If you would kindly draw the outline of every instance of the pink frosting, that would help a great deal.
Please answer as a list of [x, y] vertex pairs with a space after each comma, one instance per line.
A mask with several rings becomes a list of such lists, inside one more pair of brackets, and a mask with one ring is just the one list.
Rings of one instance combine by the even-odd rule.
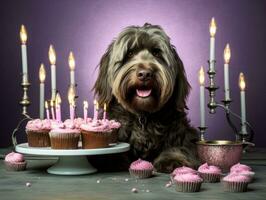
[[206, 163], [202, 164], [198, 169], [198, 171], [201, 173], [206, 173], [217, 174], [221, 174], [221, 169], [219, 167], [211, 165], [209, 165]]
[[191, 173], [187, 173], [185, 174], [177, 174], [174, 178], [175, 181], [180, 182], [202, 182], [203, 180], [199, 175]]
[[110, 120], [106, 119], [105, 120], [101, 120], [101, 123], [107, 125], [112, 129], [117, 129], [121, 127], [121, 124], [118, 122], [114, 120]]
[[64, 123], [56, 121], [57, 120], [51, 120], [51, 129], [62, 129], [60, 128], [64, 129], [66, 127]]
[[153, 170], [153, 166], [152, 163], [149, 162], [144, 160], [139, 159], [131, 163], [130, 168], [130, 169], [137, 170]]
[[99, 120], [95, 121], [93, 121], [89, 123], [83, 124], [79, 127], [82, 129], [86, 131], [99, 132], [111, 132], [112, 130], [109, 125], [105, 123], [101, 123], [101, 121]]
[[50, 134], [57, 133], [79, 133], [81, 132], [77, 129], [73, 128], [74, 129], [68, 128], [67, 127], [65, 128], [52, 129], [50, 132]]
[[28, 130], [35, 131], [46, 130], [50, 130], [51, 128], [51, 124], [50, 120], [45, 119], [43, 120], [39, 119], [36, 119], [28, 121], [27, 126], [26, 124], [26, 129]]
[[7, 154], [5, 158], [5, 161], [13, 163], [24, 162], [25, 160], [24, 161], [24, 157], [23, 155], [19, 153], [12, 152], [8, 154]]
[[174, 176], [178, 174], [184, 174], [188, 173], [197, 174], [197, 171], [191, 168], [184, 166], [183, 167], [179, 167], [175, 169], [172, 173], [173, 177]]
[[240, 170], [236, 170], [229, 173], [232, 174], [238, 174], [247, 176], [251, 178], [253, 178], [255, 174], [253, 171], [246, 171]]
[[235, 173], [230, 173], [230, 174], [224, 177], [223, 179], [224, 181], [233, 182], [248, 182], [250, 181], [250, 177], [243, 175]]
[[251, 167], [248, 166], [243, 164], [238, 163], [234, 165], [230, 168], [230, 172], [237, 171], [252, 171]]

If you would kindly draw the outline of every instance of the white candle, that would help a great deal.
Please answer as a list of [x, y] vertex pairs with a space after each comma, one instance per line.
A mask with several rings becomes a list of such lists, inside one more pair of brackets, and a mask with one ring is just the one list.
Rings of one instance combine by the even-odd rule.
[[40, 119], [44, 119], [44, 104], [45, 88], [45, 84], [44, 84], [46, 76], [46, 72], [45, 69], [44, 64], [41, 64], [39, 69], [39, 73], [40, 87], [40, 105], [39, 114]]
[[28, 83], [28, 72], [27, 55], [27, 46], [26, 48], [27, 34], [26, 29], [24, 25], [22, 25], [20, 31], [20, 36], [22, 44], [21, 45], [22, 61], [22, 74], [23, 78], [22, 79], [23, 83]]
[[202, 66], [199, 71], [199, 75], [200, 91], [200, 127], [204, 127], [206, 126], [205, 121], [205, 90], [204, 85], [205, 79], [204, 70]]
[[94, 115], [93, 120], [96, 121], [97, 121], [98, 117], [98, 113], [99, 105], [97, 101], [95, 99], [94, 101]]
[[59, 123], [60, 122], [62, 121], [61, 116], [61, 98], [59, 93], [57, 93], [56, 96], [56, 119]]
[[85, 123], [87, 122], [87, 118], [88, 108], [88, 101], [84, 101], [83, 104], [84, 105], [83, 108], [84, 119]]
[[48, 103], [49, 102], [45, 101], [46, 115], [46, 117], [49, 121], [50, 119], [50, 115]]
[[229, 77], [229, 64], [231, 56], [231, 52], [229, 44], [227, 44], [224, 50], [224, 63], [225, 61], [224, 66], [224, 88], [225, 96], [225, 100], [228, 101], [230, 100], [230, 94]]
[[241, 105], [241, 133], [243, 134], [247, 134], [246, 125], [246, 111], [245, 94], [245, 87], [246, 87], [244, 75], [243, 73], [240, 73], [239, 78], [240, 95]]
[[74, 109], [75, 105], [75, 91], [73, 86], [70, 86], [68, 90], [68, 97], [70, 112], [70, 118], [73, 123], [74, 123], [75, 111]]
[[50, 98], [54, 101], [55, 101], [56, 95], [56, 64], [55, 66], [56, 62], [56, 54], [53, 46], [51, 45], [50, 45], [48, 54], [49, 56], [49, 58], [51, 66], [51, 86], [52, 98]]
[[215, 71], [215, 67], [214, 69], [215, 63], [214, 64], [215, 60], [215, 36], [217, 27], [216, 24], [214, 17], [211, 19], [210, 28], [209, 26], [210, 36], [210, 60], [209, 58], [210, 66], [210, 71]]
[[70, 52], [68, 60], [70, 71], [70, 84], [74, 86], [75, 86], [75, 60], [73, 52]]

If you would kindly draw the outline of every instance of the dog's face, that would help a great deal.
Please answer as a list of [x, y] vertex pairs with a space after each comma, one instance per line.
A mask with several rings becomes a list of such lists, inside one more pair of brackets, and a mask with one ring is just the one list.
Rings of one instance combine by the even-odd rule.
[[114, 96], [120, 104], [127, 110], [133, 113], [140, 113], [147, 112], [151, 113], [159, 110], [168, 102], [171, 97], [175, 98], [176, 106], [182, 109], [185, 107], [185, 101], [189, 88], [182, 63], [175, 51], [174, 47], [170, 43], [169, 38], [159, 26], [154, 26], [146, 24], [142, 27], [131, 26], [127, 28], [119, 34], [118, 38], [111, 44], [102, 59], [100, 65], [100, 72], [95, 85], [95, 89], [99, 99], [100, 104], [111, 101]]

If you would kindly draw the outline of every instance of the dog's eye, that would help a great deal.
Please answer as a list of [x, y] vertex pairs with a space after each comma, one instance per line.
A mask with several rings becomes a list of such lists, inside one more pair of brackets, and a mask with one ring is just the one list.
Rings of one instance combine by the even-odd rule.
[[157, 48], [153, 48], [155, 49], [152, 49], [152, 52], [153, 56], [158, 57], [158, 58], [161, 57], [161, 50]]
[[133, 51], [129, 51], [127, 54], [128, 59], [129, 58], [132, 58], [134, 56], [134, 52]]

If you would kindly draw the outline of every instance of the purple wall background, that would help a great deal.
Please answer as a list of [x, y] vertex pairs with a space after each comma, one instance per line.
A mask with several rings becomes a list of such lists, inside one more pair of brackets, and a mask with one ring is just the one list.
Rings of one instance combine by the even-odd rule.
[[[44, 62], [48, 74], [46, 84], [46, 98], [50, 98], [50, 71], [47, 54], [50, 43], [54, 45], [57, 53], [57, 74], [58, 80], [57, 85], [63, 99], [63, 112], [66, 117], [68, 112], [66, 93], [69, 80], [69, 73], [67, 63], [68, 51], [73, 50], [76, 57], [76, 80], [78, 84], [78, 114], [82, 114], [82, 101], [86, 99], [92, 104], [93, 95], [90, 90], [97, 76], [96, 66], [111, 40], [125, 27], [129, 25], [142, 25], [146, 22], [161, 25], [171, 38], [186, 68], [187, 75], [192, 88], [188, 102], [189, 109], [189, 116], [194, 126], [199, 126], [199, 95], [197, 74], [200, 65], [204, 65], [206, 70], [209, 51], [209, 35], [208, 28], [211, 17], [215, 16], [218, 26], [216, 41], [217, 73], [216, 83], [221, 87], [217, 95], [217, 100], [223, 100], [223, 48], [228, 41], [231, 45], [232, 55], [230, 70], [230, 80], [233, 102], [232, 109], [238, 113], [240, 112], [238, 81], [238, 75], [240, 71], [245, 72], [247, 83], [247, 117], [256, 130], [255, 141], [256, 145], [266, 147], [266, 138], [263, 125], [266, 97], [265, 80], [266, 68], [265, 64], [266, 30], [266, 2], [262, 0], [251, 1], [247, 0], [181, 0], [153, 1], [105, 0], [91, 1], [80, 0], [72, 1], [68, 0], [24, 1], [3, 1], [0, 8], [1, 18], [1, 46], [0, 50], [1, 60], [1, 83], [2, 87], [1, 102], [0, 147], [11, 145], [11, 132], [16, 125], [20, 116], [21, 109], [18, 103], [21, 97], [21, 90], [19, 85], [21, 80], [21, 60], [19, 36], [19, 30], [21, 23], [25, 24], [28, 31], [28, 57], [30, 81], [32, 85], [30, 89], [30, 96], [32, 104], [28, 110], [33, 117], [38, 117], [39, 94], [38, 85], [38, 71], [40, 62]], [[209, 128], [206, 135], [206, 139], [234, 139], [232, 132], [228, 126], [222, 111], [218, 110], [216, 115], [207, 115], [207, 124]], [[20, 132], [19, 141], [25, 140], [25, 134]]]

